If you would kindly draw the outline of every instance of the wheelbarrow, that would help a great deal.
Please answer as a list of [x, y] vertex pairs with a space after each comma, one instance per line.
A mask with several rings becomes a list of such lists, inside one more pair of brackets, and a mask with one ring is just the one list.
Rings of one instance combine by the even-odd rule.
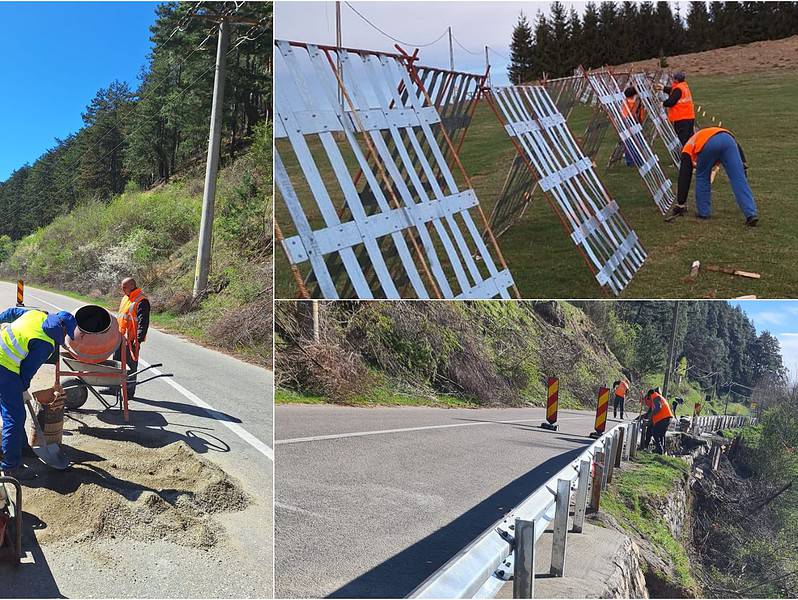
[[[161, 362], [136, 371], [128, 370], [124, 352], [121, 361], [107, 360], [97, 363], [86, 362], [66, 351], [61, 354], [61, 360], [68, 370], [62, 370], [59, 363], [56, 370], [56, 377], [66, 393], [65, 408], [74, 410], [83, 406], [87, 400], [90, 392], [107, 409], [111, 410], [117, 408], [122, 412], [125, 422], [129, 422], [128, 407], [127, 384], [136, 381], [137, 386], [164, 377], [173, 377], [172, 373], [162, 373], [148, 377], [142, 380], [137, 380], [138, 376], [152, 369], [162, 367]], [[101, 386], [116, 386], [115, 400], [109, 401], [96, 388]]]
[[22, 555], [22, 488], [18, 480], [11, 477], [0, 475], [0, 559], [8, 559], [14, 566], [19, 565]]

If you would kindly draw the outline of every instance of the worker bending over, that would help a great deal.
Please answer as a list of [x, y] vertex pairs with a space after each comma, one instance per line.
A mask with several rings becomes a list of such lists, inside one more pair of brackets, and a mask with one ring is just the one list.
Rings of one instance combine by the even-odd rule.
[[657, 454], [665, 454], [665, 437], [670, 423], [674, 416], [670, 405], [657, 389], [650, 389], [644, 399], [647, 410], [645, 417], [649, 420], [649, 424], [646, 437], [645, 447], [647, 448], [652, 436], [654, 440]]
[[613, 391], [614, 395], [613, 408], [613, 418], [617, 418], [618, 409], [620, 408], [620, 417], [622, 421], [624, 418], [624, 409], [625, 399], [629, 386], [624, 378], [613, 383]]
[[732, 134], [726, 129], [718, 127], [709, 127], [697, 131], [684, 146], [681, 156], [676, 203], [673, 208], [673, 215], [681, 215], [687, 212], [686, 204], [694, 169], [696, 181], [696, 213], [699, 218], [709, 219], [711, 211], [711, 171], [716, 164], [722, 164], [730, 182], [737, 204], [744, 215], [748, 226], [756, 226], [758, 222], [757, 207], [747, 180], [747, 165], [743, 150]]
[[31, 470], [22, 465], [22, 451], [26, 442], [24, 426], [26, 417], [22, 392], [27, 391], [34, 375], [48, 359], [58, 345], [64, 345], [67, 337], [72, 337], [77, 325], [74, 315], [64, 311], [52, 315], [40, 310], [12, 307], [0, 313], [0, 364], [0, 416], [2, 420], [2, 460], [0, 466], [3, 474], [21, 480], [33, 479]]
[[667, 110], [668, 119], [672, 124], [681, 144], [685, 144], [694, 133], [695, 119], [695, 111], [691, 91], [685, 79], [685, 74], [680, 71], [673, 75], [674, 82], [672, 86], [666, 86], [662, 89], [668, 97], [663, 101], [663, 105]]

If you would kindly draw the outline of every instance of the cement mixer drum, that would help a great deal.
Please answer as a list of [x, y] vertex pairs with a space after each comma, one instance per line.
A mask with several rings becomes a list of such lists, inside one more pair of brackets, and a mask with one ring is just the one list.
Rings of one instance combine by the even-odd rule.
[[96, 364], [108, 359], [120, 345], [121, 337], [116, 319], [105, 309], [96, 305], [86, 305], [77, 310], [75, 314], [77, 326], [73, 337], [67, 337], [66, 346], [76, 357], [83, 361]]

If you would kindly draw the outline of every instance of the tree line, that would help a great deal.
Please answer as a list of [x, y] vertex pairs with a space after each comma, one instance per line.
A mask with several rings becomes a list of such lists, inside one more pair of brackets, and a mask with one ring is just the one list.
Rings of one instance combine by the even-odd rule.
[[[752, 389], [766, 382], [778, 382], [784, 386], [787, 377], [778, 340], [767, 331], [757, 334], [755, 326], [742, 309], [724, 302], [682, 301], [676, 334], [675, 363], [685, 365], [686, 377], [708, 393], [714, 388], [718, 394], [731, 394], [746, 398], [752, 396]], [[664, 372], [673, 319], [673, 302], [624, 301], [620, 302], [574, 302], [589, 316], [602, 333], [609, 347], [621, 362], [641, 375]]]
[[231, 26], [223, 111], [222, 159], [232, 159], [250, 141], [256, 124], [271, 117], [271, 52], [272, 4], [268, 2], [171, 2], [158, 5], [150, 39], [154, 46], [136, 89], [116, 80], [98, 91], [82, 115], [83, 128], [64, 139], [57, 139], [55, 145], [33, 163], [22, 166], [0, 185], [0, 212], [6, 216], [0, 223], [0, 235], [18, 239], [51, 221], [55, 216], [68, 212], [83, 200], [106, 200], [122, 192], [129, 186], [140, 189], [167, 181], [182, 169], [204, 160], [207, 146], [218, 30], [215, 19], [225, 14], [245, 23]]
[[679, 7], [674, 13], [669, 2], [588, 2], [581, 17], [573, 7], [567, 12], [561, 2], [552, 2], [548, 15], [539, 10], [532, 24], [522, 12], [513, 30], [511, 41], [511, 61], [507, 72], [512, 83], [537, 80], [545, 74], [550, 77], [569, 76], [577, 66], [598, 67], [660, 57], [662, 67], [667, 66], [667, 56], [696, 52], [757, 41], [778, 39], [798, 34], [798, 2], [689, 2], [686, 16], [681, 15]]

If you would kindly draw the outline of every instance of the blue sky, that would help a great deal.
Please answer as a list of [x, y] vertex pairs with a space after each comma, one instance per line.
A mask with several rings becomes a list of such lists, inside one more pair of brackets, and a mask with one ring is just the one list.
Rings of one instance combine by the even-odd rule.
[[135, 87], [151, 46], [149, 39], [149, 27], [155, 20], [156, 2], [0, 2], [0, 20], [4, 25], [0, 41], [0, 54], [3, 58], [2, 86], [0, 93], [0, 181], [5, 181], [12, 171], [26, 163], [31, 163], [54, 144], [56, 136], [62, 139], [82, 126], [81, 114], [98, 89], [117, 79]]
[[740, 306], [752, 320], [759, 334], [766, 330], [778, 338], [781, 345], [784, 365], [789, 369], [794, 377], [798, 376], [798, 300], [757, 300], [753, 301], [731, 301], [730, 304]]

